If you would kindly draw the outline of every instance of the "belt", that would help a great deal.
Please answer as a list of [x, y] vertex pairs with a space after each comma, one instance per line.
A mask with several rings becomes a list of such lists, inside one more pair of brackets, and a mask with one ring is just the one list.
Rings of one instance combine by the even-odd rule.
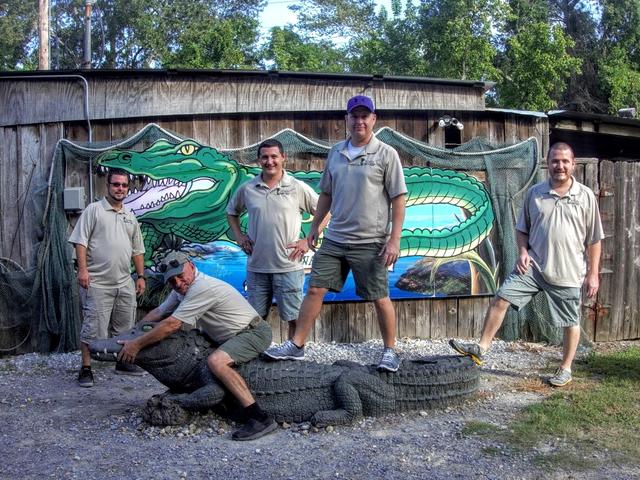
[[260, 317], [256, 317], [243, 329], [246, 330], [247, 330], [255, 328], [264, 320]]

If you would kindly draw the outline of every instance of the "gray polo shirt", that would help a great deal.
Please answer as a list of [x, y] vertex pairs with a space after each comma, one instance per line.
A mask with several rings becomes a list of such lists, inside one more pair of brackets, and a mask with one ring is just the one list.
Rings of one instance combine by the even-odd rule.
[[131, 256], [144, 254], [145, 250], [139, 224], [134, 214], [124, 206], [121, 210], [115, 210], [104, 197], [102, 200], [91, 203], [81, 214], [69, 239], [71, 243], [85, 246], [87, 250], [87, 265], [91, 281], [91, 286], [99, 288], [119, 288], [131, 281]]
[[282, 179], [272, 190], [262, 181], [261, 174], [241, 185], [232, 197], [226, 209], [228, 215], [240, 216], [244, 211], [248, 211], [248, 227], [247, 234], [253, 242], [253, 252], [249, 257], [246, 270], [259, 273], [272, 273], [296, 271], [304, 268], [301, 261], [293, 262], [287, 258], [291, 251], [287, 245], [300, 239], [302, 211], [313, 215], [316, 209], [318, 196], [310, 186], [284, 172]]
[[331, 221], [325, 236], [332, 241], [343, 243], [367, 243], [377, 240], [385, 240], [391, 230], [391, 200], [407, 192], [402, 166], [396, 150], [379, 140], [374, 136], [356, 158], [350, 159], [347, 147], [349, 140], [338, 143], [330, 150], [319, 186], [321, 191], [332, 196], [331, 213]]
[[592, 191], [573, 178], [573, 184], [565, 196], [559, 196], [551, 187], [549, 180], [539, 183], [528, 189], [516, 227], [519, 231], [528, 235], [529, 253], [536, 267], [548, 283], [562, 287], [581, 287], [586, 274], [586, 250], [588, 246], [601, 240], [604, 236], [596, 197]]
[[252, 320], [260, 318], [258, 314], [237, 290], [230, 285], [222, 281], [206, 275], [196, 269], [194, 281], [189, 288], [184, 296], [176, 292], [172, 291], [162, 304], [158, 307], [161, 313], [166, 316], [171, 315], [184, 323], [200, 329], [206, 333], [217, 343], [222, 343], [235, 335], [249, 325]]

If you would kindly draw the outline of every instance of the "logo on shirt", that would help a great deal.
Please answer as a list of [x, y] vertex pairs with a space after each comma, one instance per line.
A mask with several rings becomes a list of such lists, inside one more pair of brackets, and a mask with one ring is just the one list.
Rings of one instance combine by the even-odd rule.
[[293, 194], [295, 189], [294, 187], [289, 186], [287, 187], [282, 187], [278, 188], [277, 193], [277, 195], [284, 196], [288, 196]]
[[362, 157], [359, 162], [359, 166], [375, 166], [376, 164], [375, 160], [371, 159], [368, 159], [364, 157]]

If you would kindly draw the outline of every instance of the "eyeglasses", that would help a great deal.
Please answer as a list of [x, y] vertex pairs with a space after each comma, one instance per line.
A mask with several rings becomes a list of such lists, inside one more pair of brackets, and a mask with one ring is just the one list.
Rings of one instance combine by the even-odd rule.
[[164, 263], [160, 263], [158, 266], [158, 271], [159, 269], [160, 273], [164, 273], [170, 268], [168, 267], [175, 268], [176, 268], [182, 264], [176, 259], [174, 259], [170, 261], [169, 260], [168, 264]]
[[130, 184], [126, 183], [114, 182], [110, 182], [110, 186], [111, 185], [117, 188], [119, 187], [128, 188]]

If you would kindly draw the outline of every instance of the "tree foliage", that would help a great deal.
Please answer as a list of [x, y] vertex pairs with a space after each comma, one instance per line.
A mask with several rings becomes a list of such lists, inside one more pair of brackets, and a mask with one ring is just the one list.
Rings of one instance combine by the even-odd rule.
[[343, 53], [333, 47], [332, 43], [325, 41], [311, 42], [305, 40], [290, 28], [275, 27], [271, 30], [269, 42], [262, 52], [262, 58], [263, 66], [272, 69], [291, 71], [312, 71], [335, 72], [344, 72], [345, 68]]
[[[33, 43], [37, 40], [37, 2], [27, 2], [20, 0], [1, 0], [0, 5], [0, 70], [32, 69], [37, 67], [37, 57], [34, 53]], [[32, 5], [36, 3], [36, 8]]]
[[[376, 0], [302, 0], [290, 6], [298, 18], [297, 24], [275, 28], [261, 39], [258, 19], [268, 0], [97, 0], [93, 10], [92, 68], [248, 68], [418, 76], [497, 81], [497, 87], [490, 98], [500, 106], [536, 110], [558, 108], [614, 113], [620, 108], [640, 105], [640, 0], [392, 0], [390, 11], [378, 6]], [[0, 68], [7, 70], [37, 68], [37, 1], [0, 0]], [[81, 67], [85, 0], [50, 0], [51, 68], [66, 69]]]
[[565, 35], [560, 26], [551, 26], [547, 23], [538, 22], [521, 27], [519, 32], [507, 41], [506, 61], [504, 65], [505, 79], [499, 91], [499, 102], [505, 106], [530, 110], [540, 110], [544, 111], [557, 107], [555, 99], [562, 93], [568, 79], [580, 72], [581, 60], [566, 53], [573, 45], [573, 41]]

